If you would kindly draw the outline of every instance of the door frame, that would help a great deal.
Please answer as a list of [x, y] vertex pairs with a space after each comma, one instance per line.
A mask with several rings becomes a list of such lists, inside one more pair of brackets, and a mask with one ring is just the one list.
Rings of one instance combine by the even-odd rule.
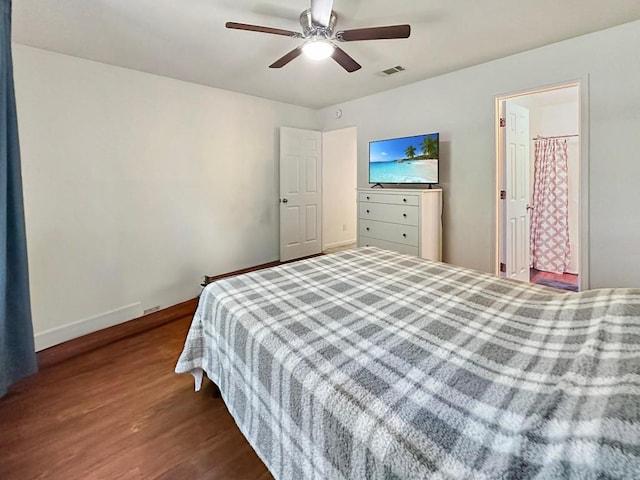
[[525, 96], [570, 87], [578, 87], [579, 143], [580, 152], [579, 167], [579, 182], [580, 188], [579, 201], [578, 227], [580, 239], [580, 256], [578, 260], [579, 276], [579, 291], [590, 289], [589, 251], [589, 160], [590, 156], [589, 147], [589, 78], [588, 74], [577, 79], [565, 81], [498, 94], [494, 95], [494, 115], [495, 165], [494, 204], [494, 273], [499, 276], [502, 242], [501, 236], [502, 228], [502, 207], [500, 199], [500, 192], [503, 179], [503, 170], [501, 150], [502, 146], [502, 135], [500, 124], [501, 102], [518, 97]]

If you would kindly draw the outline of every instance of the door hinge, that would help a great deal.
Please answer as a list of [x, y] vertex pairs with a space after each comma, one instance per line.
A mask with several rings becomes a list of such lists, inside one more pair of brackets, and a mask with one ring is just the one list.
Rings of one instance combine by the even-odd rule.
[[505, 119], [504, 117], [499, 119], [499, 126], [502, 127], [506, 127], [506, 117]]
[[505, 200], [506, 198], [506, 192], [505, 190], [501, 190], [500, 193], [500, 198], [501, 200]]
[[505, 273], [506, 273], [506, 264], [501, 262], [499, 266], [500, 270], [500, 272]]

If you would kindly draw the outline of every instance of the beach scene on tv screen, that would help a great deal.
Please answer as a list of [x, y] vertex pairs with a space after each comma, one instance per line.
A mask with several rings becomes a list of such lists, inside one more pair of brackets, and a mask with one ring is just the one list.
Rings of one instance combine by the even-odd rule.
[[439, 144], [438, 139], [438, 133], [377, 141], [370, 142], [369, 175], [369, 183], [438, 183]]

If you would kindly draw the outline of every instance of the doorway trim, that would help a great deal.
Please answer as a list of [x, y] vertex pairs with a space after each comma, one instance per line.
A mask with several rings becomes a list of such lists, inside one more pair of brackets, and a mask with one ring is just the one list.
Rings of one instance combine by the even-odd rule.
[[579, 165], [579, 183], [580, 184], [578, 226], [580, 238], [579, 278], [579, 291], [590, 289], [590, 272], [589, 268], [590, 260], [589, 235], [589, 157], [589, 77], [588, 74], [577, 79], [571, 80], [494, 95], [495, 160], [494, 217], [494, 273], [500, 276], [501, 214], [500, 193], [503, 177], [503, 166], [501, 160], [501, 145], [500, 108], [501, 102], [518, 97], [525, 96], [570, 87], [578, 87], [579, 96], [578, 101], [580, 158]]

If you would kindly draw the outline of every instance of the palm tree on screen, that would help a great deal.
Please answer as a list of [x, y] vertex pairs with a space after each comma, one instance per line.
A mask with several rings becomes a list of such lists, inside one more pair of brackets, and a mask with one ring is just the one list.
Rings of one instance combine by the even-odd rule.
[[416, 150], [414, 146], [410, 145], [406, 148], [405, 153], [405, 155], [409, 158], [414, 158], [415, 156]]
[[425, 157], [425, 158], [436, 159], [438, 158], [438, 142], [435, 137], [428, 136], [423, 139], [421, 146], [422, 151]]

